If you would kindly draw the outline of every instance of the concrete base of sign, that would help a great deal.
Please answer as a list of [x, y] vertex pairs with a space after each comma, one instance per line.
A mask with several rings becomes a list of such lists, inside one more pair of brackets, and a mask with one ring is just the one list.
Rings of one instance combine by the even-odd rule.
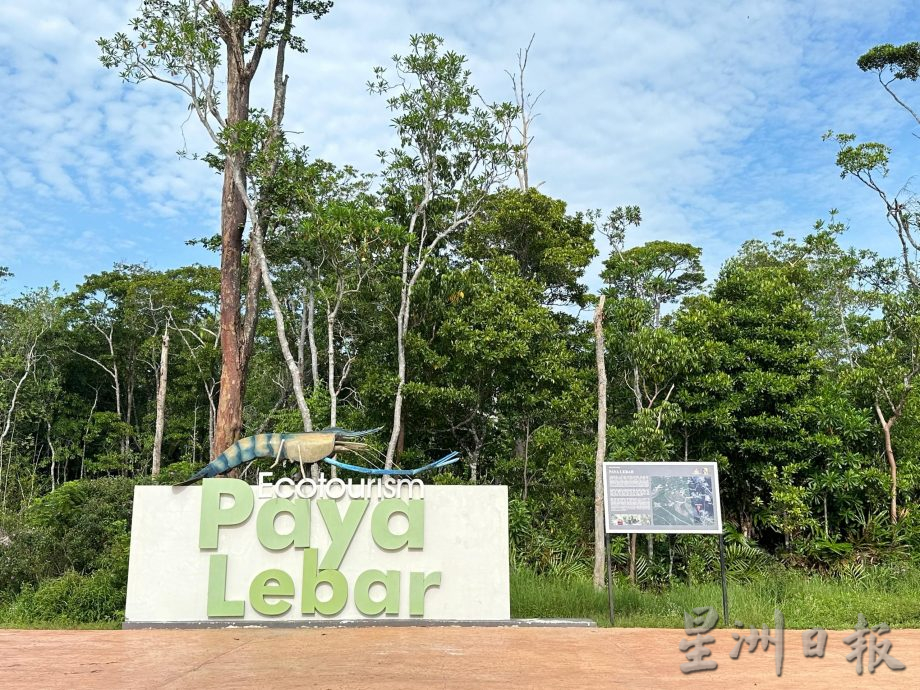
[[148, 623], [127, 621], [122, 625], [123, 629], [184, 629], [247, 628], [314, 628], [321, 627], [344, 628], [367, 627], [539, 627], [590, 628], [597, 627], [595, 621], [587, 619], [516, 619], [484, 621], [424, 619], [417, 620], [395, 619], [358, 619], [354, 620], [277, 621], [232, 623], [211, 620], [192, 622], [152, 622]]

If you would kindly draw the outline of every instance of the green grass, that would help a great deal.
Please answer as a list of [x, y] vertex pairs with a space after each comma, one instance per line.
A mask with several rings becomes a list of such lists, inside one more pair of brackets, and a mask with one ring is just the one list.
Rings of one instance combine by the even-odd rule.
[[[764, 575], [750, 583], [729, 583], [730, 621], [741, 620], [745, 626], [767, 624], [773, 629], [774, 609], [778, 608], [784, 614], [786, 629], [822, 628], [844, 630], [854, 628], [859, 613], [864, 613], [870, 626], [884, 621], [893, 628], [920, 628], [920, 569], [896, 572], [878, 568], [858, 580], [843, 580], [791, 571], [780, 571], [772, 575]], [[578, 618], [595, 620], [599, 626], [609, 626], [607, 591], [594, 591], [590, 582], [572, 578], [540, 576], [526, 570], [513, 570], [511, 574], [511, 608], [513, 618]], [[638, 588], [621, 579], [615, 584], [616, 627], [646, 627], [683, 628], [683, 612], [699, 606], [713, 606], [721, 613], [721, 589], [717, 581], [698, 584], [675, 583], [662, 590]], [[0, 605], [0, 627], [64, 629], [116, 629], [121, 627], [121, 621], [81, 623], [59, 619], [48, 621], [26, 620], [12, 616], [12, 607]]]
[[[895, 576], [884, 571], [872, 573], [857, 581], [848, 581], [787, 571], [774, 576], [765, 576], [750, 583], [729, 583], [728, 592], [731, 621], [741, 620], [745, 626], [769, 624], [773, 629], [774, 610], [778, 608], [784, 615], [786, 628], [805, 629], [816, 627], [842, 630], [855, 628], [858, 613], [864, 613], [870, 626], [884, 621], [894, 628], [920, 628], [920, 571], [908, 571]], [[595, 591], [591, 583], [579, 580], [538, 576], [528, 571], [518, 570], [511, 573], [511, 598], [512, 618], [583, 618], [595, 620], [599, 626], [609, 626], [607, 591]], [[717, 582], [692, 585], [677, 583], [663, 590], [644, 590], [620, 581], [615, 586], [615, 622], [617, 627], [652, 627], [683, 628], [683, 613], [699, 606], [714, 606], [721, 613], [721, 588]]]
[[114, 630], [122, 628], [122, 622], [108, 621], [101, 622], [79, 623], [56, 621], [38, 621], [24, 622], [17, 620], [4, 619], [1, 611], [0, 614], [0, 628], [28, 630]]

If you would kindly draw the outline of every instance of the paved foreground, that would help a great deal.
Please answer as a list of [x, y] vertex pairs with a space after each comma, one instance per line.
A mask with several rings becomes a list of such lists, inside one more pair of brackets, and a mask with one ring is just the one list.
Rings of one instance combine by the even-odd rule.
[[872, 676], [866, 668], [861, 679], [845, 656], [851, 649], [841, 641], [849, 632], [830, 632], [824, 658], [804, 658], [801, 632], [786, 630], [783, 678], [775, 676], [774, 648], [748, 653], [746, 647], [737, 661], [728, 657], [735, 643], [729, 630], [714, 631], [717, 642], [710, 644], [718, 669], [684, 676], [678, 666], [686, 660], [677, 647], [685, 636], [682, 630], [642, 629], [504, 628], [453, 628], [272, 629], [84, 631], [44, 631], [0, 630], [0, 688], [137, 688], [146, 687], [195, 688], [376, 687], [385, 688], [552, 687], [657, 688], [696, 687], [766, 688], [779, 687], [840, 688], [870, 686], [902, 688], [920, 688], [920, 630], [893, 630], [891, 655], [906, 664], [907, 669], [896, 673], [881, 665]]

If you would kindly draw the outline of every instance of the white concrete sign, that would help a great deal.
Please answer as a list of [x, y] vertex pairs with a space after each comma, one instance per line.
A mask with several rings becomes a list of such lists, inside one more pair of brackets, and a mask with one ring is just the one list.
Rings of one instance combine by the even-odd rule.
[[234, 479], [206, 479], [200, 487], [139, 486], [135, 488], [126, 611], [126, 625], [216, 622], [230, 625], [368, 619], [506, 620], [510, 618], [507, 486], [422, 486], [420, 481], [365, 480], [349, 485], [339, 481], [265, 484], [262, 476], [256, 487]]

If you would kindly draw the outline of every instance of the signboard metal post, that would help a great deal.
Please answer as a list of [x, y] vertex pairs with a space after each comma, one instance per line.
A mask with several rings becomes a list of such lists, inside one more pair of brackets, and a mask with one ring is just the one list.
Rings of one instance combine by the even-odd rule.
[[614, 599], [610, 542], [610, 534], [658, 533], [675, 534], [709, 534], [718, 536], [724, 624], [728, 624], [728, 607], [724, 536], [722, 523], [717, 466], [714, 462], [627, 462], [603, 463], [604, 500], [608, 577], [608, 592], [611, 626], [614, 619]]
[[728, 626], [729, 622], [728, 600], [727, 595], [726, 572], [724, 533], [720, 531], [719, 538], [719, 546], [722, 594], [723, 616], [723, 624]]
[[605, 540], [607, 561], [607, 584], [608, 590], [609, 618], [612, 627], [614, 624], [614, 600], [613, 577], [612, 562], [610, 538], [610, 534], [608, 532], [605, 536]]

